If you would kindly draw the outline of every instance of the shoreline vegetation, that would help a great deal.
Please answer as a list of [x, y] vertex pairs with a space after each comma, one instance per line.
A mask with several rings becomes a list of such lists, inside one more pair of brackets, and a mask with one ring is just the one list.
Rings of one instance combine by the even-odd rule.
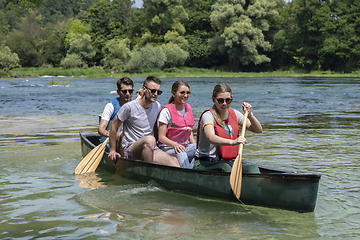
[[314, 71], [310, 72], [298, 71], [285, 71], [263, 72], [227, 72], [216, 70], [196, 68], [178, 68], [166, 69], [166, 71], [154, 70], [140, 73], [114, 72], [100, 68], [73, 68], [69, 69], [59, 68], [40, 68], [17, 68], [7, 72], [0, 71], [0, 78], [21, 78], [28, 77], [51, 76], [66, 76], [80, 78], [120, 78], [124, 76], [135, 77], [140, 77], [155, 76], [161, 78], [177, 78], [194, 77], [192, 78], [201, 77], [217, 77], [240, 78], [278, 77], [316, 77], [339, 78], [360, 78], [360, 71], [349, 73], [342, 73], [327, 71]]

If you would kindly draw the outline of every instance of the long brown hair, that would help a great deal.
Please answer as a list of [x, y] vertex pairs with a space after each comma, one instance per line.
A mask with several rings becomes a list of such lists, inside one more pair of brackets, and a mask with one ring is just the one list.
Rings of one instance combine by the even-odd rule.
[[[225, 83], [222, 83], [218, 84], [214, 87], [212, 97], [214, 99], [216, 99], [219, 93], [223, 93], [228, 92], [231, 94], [232, 97], [232, 91], [230, 87]], [[210, 111], [213, 113], [215, 121], [222, 127], [226, 126], [220, 115], [215, 105], [215, 103], [212, 107], [212, 108]]]
[[[171, 92], [176, 92], [181, 86], [185, 86], [189, 88], [190, 91], [190, 87], [188, 83], [184, 81], [177, 81], [173, 83], [172, 87]], [[169, 104], [174, 102], [174, 98], [172, 95], [169, 99], [168, 104], [169, 102]]]

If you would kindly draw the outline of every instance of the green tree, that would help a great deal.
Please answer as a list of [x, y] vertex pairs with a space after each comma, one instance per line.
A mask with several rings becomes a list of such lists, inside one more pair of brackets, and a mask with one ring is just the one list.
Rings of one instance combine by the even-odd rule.
[[90, 26], [82, 22], [81, 20], [77, 19], [71, 19], [69, 22], [70, 28], [65, 38], [65, 47], [68, 48], [70, 47], [70, 41], [71, 37], [75, 34], [89, 34], [90, 30]]
[[161, 46], [152, 46], [149, 44], [139, 50], [134, 52], [127, 66], [127, 70], [132, 71], [139, 72], [154, 69], [161, 69], [164, 65], [166, 61], [166, 56]]
[[87, 10], [92, 4], [96, 2], [96, 0], [63, 0], [59, 1], [49, 0], [42, 0], [42, 4], [39, 5], [34, 8], [36, 10], [44, 17], [43, 22], [43, 26], [49, 23], [53, 24], [59, 21], [63, 21], [64, 19], [75, 18], [81, 13]]
[[210, 67], [221, 63], [221, 57], [217, 56], [210, 50], [209, 45], [210, 39], [216, 34], [211, 24], [210, 17], [211, 12], [212, 14], [212, 6], [217, 0], [183, 0], [183, 4], [185, 9], [189, 16], [189, 20], [184, 22], [186, 33], [185, 37], [188, 42], [188, 46], [189, 57], [186, 62], [186, 65], [192, 67]]
[[67, 53], [67, 55], [76, 54], [81, 57], [82, 60], [88, 64], [93, 65], [93, 61], [92, 61], [96, 53], [92, 45], [90, 35], [86, 34], [73, 34], [70, 39], [70, 47]]
[[169, 68], [183, 66], [185, 62], [189, 55], [189, 53], [181, 48], [176, 44], [172, 43], [168, 43], [161, 46], [165, 54], [166, 58], [166, 60], [163, 67], [165, 68]]
[[212, 42], [212, 47], [226, 54], [229, 60], [230, 69], [235, 70], [240, 70], [240, 65], [259, 64], [264, 62], [268, 62], [271, 60], [262, 52], [270, 50], [271, 46], [269, 42], [265, 40], [263, 32], [269, 30], [269, 25], [266, 19], [269, 15], [274, 15], [279, 13], [275, 10], [276, 2], [273, 0], [259, 0], [255, 1], [247, 0], [218, 0], [213, 6], [213, 11], [210, 17], [212, 23], [214, 27], [218, 31]]
[[12, 29], [17, 28], [21, 20], [21, 17], [27, 12], [24, 8], [19, 8], [16, 4], [10, 1], [0, 0], [0, 35], [6, 36]]
[[[187, 42], [184, 36], [185, 32], [185, 28], [182, 22], [187, 20], [188, 16], [182, 4], [182, 0], [144, 0], [143, 4], [144, 8], [144, 15], [141, 15], [144, 17], [143, 21], [145, 22], [147, 38], [151, 35], [151, 42], [156, 43], [160, 45], [166, 42], [170, 42], [178, 44], [182, 47], [187, 48]], [[144, 43], [148, 43], [145, 40]]]
[[19, 61], [20, 62], [19, 58], [17, 54], [12, 52], [8, 46], [6, 46], [0, 45], [0, 69], [2, 69], [6, 71], [10, 70], [13, 68], [20, 67]]
[[313, 0], [294, 0], [290, 5], [290, 8], [293, 12], [296, 23], [296, 28], [289, 32], [292, 35], [290, 44], [293, 50], [293, 56], [298, 66], [308, 71], [320, 69], [321, 67], [321, 57], [319, 54], [319, 50], [323, 45], [325, 37], [324, 23], [330, 20], [330, 14], [328, 6], [325, 1]]
[[104, 57], [101, 61], [102, 65], [107, 68], [119, 70], [124, 70], [126, 65], [129, 61], [131, 57], [131, 51], [129, 46], [130, 44], [130, 40], [128, 39], [112, 39], [107, 42], [104, 47], [103, 52]]
[[87, 65], [83, 59], [82, 58], [82, 57], [75, 53], [69, 53], [71, 54], [67, 54], [65, 58], [62, 60], [61, 61], [61, 66], [63, 66], [65, 68], [70, 68], [83, 67], [87, 67]]
[[88, 20], [90, 24], [91, 28], [90, 34], [93, 40], [93, 44], [98, 54], [95, 61], [99, 62], [103, 57], [101, 51], [105, 45], [107, 41], [116, 38], [126, 38], [129, 31], [132, 20], [132, 16], [133, 12], [132, 8], [131, 8], [134, 2], [130, 0], [115, 0], [111, 1], [107, 0], [99, 0], [88, 9]]
[[8, 35], [5, 44], [10, 47], [10, 49], [18, 55], [20, 59], [20, 64], [24, 67], [40, 66], [45, 63], [42, 53], [45, 35], [45, 31], [40, 24], [42, 16], [37, 14], [37, 12], [30, 10], [22, 19], [18, 29], [14, 29]]
[[354, 0], [336, 0], [328, 2], [331, 10], [330, 18], [324, 22], [326, 33], [326, 37], [322, 46], [319, 51], [322, 57], [322, 64], [323, 68], [332, 70], [350, 72], [354, 70], [359, 69], [360, 65], [360, 17], [359, 19], [360, 6], [359, 2]]
[[68, 25], [67, 21], [62, 21], [64, 22], [59, 22], [52, 25], [48, 25], [46, 29], [46, 36], [42, 46], [42, 53], [44, 61], [44, 64], [54, 66], [59, 66], [61, 60], [65, 57], [67, 50], [67, 49], [64, 44], [66, 35], [68, 31], [69, 23]]

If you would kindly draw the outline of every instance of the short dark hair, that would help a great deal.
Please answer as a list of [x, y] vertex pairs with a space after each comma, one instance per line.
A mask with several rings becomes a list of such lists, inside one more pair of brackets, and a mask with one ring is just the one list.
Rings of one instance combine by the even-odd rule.
[[134, 84], [133, 82], [130, 78], [126, 77], [123, 77], [119, 79], [116, 84], [117, 84], [117, 89], [120, 90], [121, 90], [121, 84], [127, 85], [131, 85], [133, 88]]
[[147, 86], [145, 85], [150, 82], [155, 82], [157, 84], [161, 85], [161, 80], [159, 78], [152, 76], [148, 76], [144, 81], [143, 86]]

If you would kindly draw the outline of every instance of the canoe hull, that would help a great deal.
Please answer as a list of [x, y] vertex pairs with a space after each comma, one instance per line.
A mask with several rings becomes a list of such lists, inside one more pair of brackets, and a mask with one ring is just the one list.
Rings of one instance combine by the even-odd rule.
[[[267, 206], [304, 212], [313, 212], [316, 204], [319, 182], [321, 175], [313, 173], [303, 172], [299, 172], [277, 169], [259, 165], [244, 161], [245, 164], [250, 164], [258, 167], [261, 173], [243, 173], [241, 196], [240, 201], [246, 204]], [[230, 187], [230, 173], [179, 168], [123, 158], [118, 158], [116, 165], [109, 159], [105, 153], [103, 159], [103, 163], [116, 168], [115, 172], [121, 176], [143, 182], [152, 182], [168, 190], [191, 194], [238, 201], [235, 197]], [[90, 152], [99, 142], [99, 135], [80, 133], [82, 152], [83, 156]]]

